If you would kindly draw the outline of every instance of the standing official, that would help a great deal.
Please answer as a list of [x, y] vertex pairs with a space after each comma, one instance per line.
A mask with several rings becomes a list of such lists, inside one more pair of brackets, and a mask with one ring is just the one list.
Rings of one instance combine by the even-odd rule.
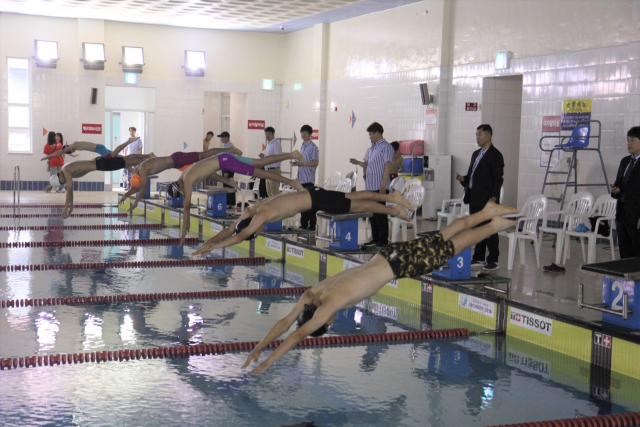
[[617, 200], [616, 217], [616, 223], [620, 255], [621, 259], [636, 257], [640, 257], [640, 174], [638, 164], [640, 157], [640, 126], [634, 126], [627, 132], [627, 149], [630, 155], [622, 158], [616, 177], [615, 183], [611, 185], [611, 196]]
[[[384, 139], [383, 135], [384, 129], [379, 123], [373, 122], [367, 129], [372, 146], [366, 159], [366, 170], [365, 189], [368, 191], [378, 192], [382, 194], [388, 193], [389, 177], [393, 160], [394, 151], [391, 145]], [[388, 244], [388, 236], [389, 232], [388, 221], [388, 216], [385, 214], [373, 214], [371, 220], [372, 240], [364, 244], [365, 247], [384, 246]]]
[[[222, 148], [228, 149], [234, 146], [232, 142], [230, 142], [230, 135], [228, 131], [224, 131], [217, 136], [221, 139]], [[232, 193], [227, 193], [227, 206], [235, 207], [236, 203], [236, 192]], [[222, 171], [223, 177], [230, 178], [234, 178], [234, 172], [226, 171]], [[223, 187], [228, 188], [233, 188], [227, 184], [223, 184]], [[242, 156], [242, 151], [238, 150], [239, 154], [238, 155]]]
[[[500, 152], [492, 143], [492, 127], [486, 123], [477, 127], [476, 140], [480, 148], [473, 153], [467, 174], [463, 176], [456, 172], [456, 178], [465, 188], [464, 203], [469, 205], [471, 214], [481, 211], [490, 199], [498, 204], [503, 183], [504, 158]], [[497, 270], [499, 266], [499, 235], [495, 234], [476, 244], [472, 261], [472, 265], [481, 266], [486, 270]], [[485, 261], [485, 253], [488, 246], [489, 254]]]
[[[265, 137], [267, 141], [266, 149], [264, 155], [260, 154], [260, 157], [278, 155], [282, 154], [282, 150], [280, 142], [275, 137], [275, 130], [272, 126], [265, 129]], [[266, 184], [267, 194], [269, 197], [280, 194], [279, 187], [280, 183], [276, 181], [268, 180], [267, 179]], [[281, 162], [277, 162], [265, 166], [265, 170], [282, 175], [281, 168]]]
[[[315, 184], [316, 169], [319, 164], [319, 149], [311, 140], [311, 135], [314, 129], [309, 125], [303, 125], [300, 130], [301, 137], [303, 141], [300, 151], [304, 158], [304, 162], [294, 162], [291, 166], [298, 166], [297, 178], [305, 189], [313, 188]], [[301, 228], [309, 230], [315, 230], [317, 219], [316, 215], [317, 211], [310, 210], [301, 213]]]

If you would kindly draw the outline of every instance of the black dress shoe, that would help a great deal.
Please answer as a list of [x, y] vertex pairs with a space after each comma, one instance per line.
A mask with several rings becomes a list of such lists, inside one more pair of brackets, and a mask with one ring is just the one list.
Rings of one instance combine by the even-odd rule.
[[371, 247], [378, 246], [378, 243], [372, 240], [368, 242], [367, 242], [361, 245], [364, 247]]

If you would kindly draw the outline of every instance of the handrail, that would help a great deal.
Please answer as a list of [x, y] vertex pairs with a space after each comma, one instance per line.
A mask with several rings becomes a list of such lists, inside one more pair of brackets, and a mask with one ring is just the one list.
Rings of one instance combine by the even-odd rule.
[[[561, 136], [563, 135], [548, 135], [540, 138], [539, 143], [539, 147], [542, 151], [546, 152], [550, 152], [554, 150], [559, 149], [565, 150], [563, 144], [566, 139], [574, 138], [572, 135]], [[581, 124], [589, 124], [593, 122], [598, 124], [598, 135], [581, 136], [575, 138], [584, 139], [589, 139], [594, 138], [598, 140], [598, 148], [585, 148], [582, 150], [600, 150], [601, 136], [601, 122], [598, 120], [591, 120], [589, 121], [583, 121], [577, 122], [576, 127]], [[556, 148], [555, 147], [550, 150], [542, 148], [542, 141], [545, 139], [560, 139], [560, 147]]]
[[20, 170], [19, 165], [15, 165], [14, 168], [13, 190], [13, 203], [15, 206], [16, 202], [16, 192], [17, 190], [17, 195], [18, 205], [20, 202]]

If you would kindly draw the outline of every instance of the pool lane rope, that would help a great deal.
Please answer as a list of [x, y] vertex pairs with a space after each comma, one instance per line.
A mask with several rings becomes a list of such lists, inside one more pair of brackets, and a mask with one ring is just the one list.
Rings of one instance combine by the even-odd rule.
[[253, 258], [213, 259], [198, 259], [176, 260], [117, 262], [87, 263], [57, 264], [12, 265], [4, 266], [0, 266], [0, 272], [5, 271], [9, 272], [24, 271], [70, 270], [83, 269], [131, 268], [163, 268], [186, 267], [197, 267], [217, 265], [246, 265], [265, 264], [265, 257], [255, 257]]
[[40, 306], [53, 306], [66, 305], [70, 306], [87, 305], [102, 305], [135, 302], [142, 302], [166, 300], [180, 300], [200, 298], [223, 298], [242, 297], [259, 295], [290, 294], [300, 294], [305, 292], [309, 288], [305, 287], [291, 287], [286, 288], [245, 289], [237, 290], [201, 291], [169, 293], [127, 294], [99, 296], [79, 297], [69, 297], [5, 300], [0, 301], [0, 307], [4, 308], [17, 307]]
[[[74, 247], [78, 246], [82, 247], [99, 246], [120, 246], [124, 245], [129, 246], [163, 246], [167, 245], [172, 246], [179, 245], [180, 238], [165, 238], [163, 239], [131, 239], [109, 240], [64, 241], [32, 242], [0, 242], [0, 248], [28, 248], [51, 247]], [[196, 244], [200, 243], [199, 238], [185, 238], [185, 244]]]
[[157, 224], [113, 224], [91, 225], [60, 225], [38, 226], [0, 226], [0, 231], [42, 231], [65, 230], [108, 230], [143, 229], [161, 229], [165, 226], [159, 223]]
[[640, 425], [640, 412], [629, 412], [631, 413], [614, 414], [594, 416], [566, 419], [546, 421], [501, 425], [496, 427], [628, 427]]
[[[64, 208], [66, 204], [0, 204], [0, 209], [13, 208], [13, 209], [26, 208]], [[89, 209], [111, 207], [115, 207], [118, 205], [112, 204], [74, 204], [74, 209]]]
[[[251, 351], [260, 341], [244, 342], [171, 346], [167, 347], [157, 347], [145, 349], [134, 349], [77, 353], [66, 353], [50, 355], [6, 358], [0, 358], [0, 370], [24, 367], [49, 366], [93, 362], [127, 361], [131, 360], [164, 358], [168, 359], [192, 356], [200, 356], [233, 352]], [[307, 337], [296, 346], [301, 347], [313, 347], [339, 345], [362, 344], [377, 342], [390, 342], [405, 343], [418, 340], [424, 340], [469, 337], [469, 331], [465, 328], [453, 329], [354, 335], [319, 337]], [[279, 346], [284, 340], [275, 340], [266, 346], [266, 348], [274, 348]]]
[[[129, 215], [126, 213], [90, 213], [86, 214], [71, 214], [70, 217], [73, 218], [106, 218], [125, 217]], [[61, 217], [61, 214], [0, 214], [0, 218], [50, 218]]]

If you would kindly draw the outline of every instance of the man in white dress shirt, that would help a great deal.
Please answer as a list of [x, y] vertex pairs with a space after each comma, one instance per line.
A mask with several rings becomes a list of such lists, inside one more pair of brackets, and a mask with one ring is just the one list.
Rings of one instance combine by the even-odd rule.
[[[275, 137], [275, 130], [272, 126], [265, 129], [265, 137], [267, 142], [265, 154], [260, 154], [260, 157], [278, 155], [282, 154], [282, 150], [280, 142]], [[268, 180], [267, 179], [266, 184], [267, 193], [269, 197], [280, 194], [279, 187], [280, 183], [276, 181]], [[282, 175], [281, 168], [281, 162], [278, 162], [265, 166], [265, 170]]]

